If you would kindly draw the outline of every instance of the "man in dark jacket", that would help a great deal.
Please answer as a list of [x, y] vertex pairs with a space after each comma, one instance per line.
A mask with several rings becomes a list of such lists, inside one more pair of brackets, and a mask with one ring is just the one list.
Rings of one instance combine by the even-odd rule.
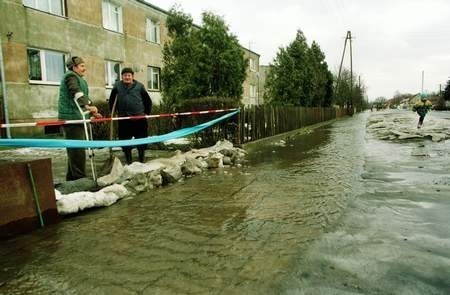
[[[100, 118], [102, 114], [98, 113], [97, 107], [93, 106], [89, 96], [89, 91], [87, 82], [83, 79], [86, 69], [84, 61], [81, 57], [73, 56], [66, 61], [66, 65], [68, 70], [63, 76], [60, 83], [58, 107], [58, 118], [64, 120], [73, 120], [86, 119], [90, 116]], [[85, 167], [86, 157], [85, 148], [67, 148], [68, 163], [68, 167], [66, 176], [66, 180], [70, 181], [86, 177]], [[83, 124], [70, 124], [63, 126], [64, 137], [67, 139], [87, 140]], [[86, 115], [81, 114], [80, 109], [86, 112]]]
[[[130, 68], [124, 68], [121, 72], [122, 80], [116, 82], [111, 92], [109, 99], [109, 106], [110, 110], [113, 110], [114, 103], [116, 105], [115, 109], [120, 117], [149, 115], [151, 111], [152, 101], [143, 84], [135, 80], [134, 79], [134, 71]], [[123, 140], [135, 138], [144, 138], [148, 136], [148, 126], [147, 119], [140, 119], [118, 120], [118, 136], [120, 140]], [[132, 164], [132, 146], [121, 147], [124, 152], [127, 164]], [[137, 145], [139, 159], [140, 163], [145, 161], [145, 150], [147, 145]]]

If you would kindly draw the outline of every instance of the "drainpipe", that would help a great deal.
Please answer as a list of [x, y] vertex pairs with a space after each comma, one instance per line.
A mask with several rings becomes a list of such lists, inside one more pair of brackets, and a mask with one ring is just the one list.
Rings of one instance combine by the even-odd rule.
[[[2, 85], [3, 99], [3, 110], [4, 114], [5, 124], [9, 124], [8, 105], [7, 93], [6, 88], [6, 79], [4, 71], [4, 66], [2, 50], [2, 45], [1, 36], [0, 39], [0, 77]], [[6, 132], [7, 138], [11, 138], [10, 127], [6, 127]]]

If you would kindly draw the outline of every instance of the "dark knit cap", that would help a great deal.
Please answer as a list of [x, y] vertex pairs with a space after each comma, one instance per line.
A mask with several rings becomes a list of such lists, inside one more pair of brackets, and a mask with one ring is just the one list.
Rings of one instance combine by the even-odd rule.
[[129, 73], [134, 74], [134, 70], [133, 72], [132, 68], [128, 67], [126, 67], [122, 69], [121, 73], [122, 75], [126, 73]]
[[78, 64], [84, 63], [84, 60], [80, 57], [76, 56], [72, 56], [74, 57], [69, 58], [66, 60], [66, 64], [67, 68], [71, 69], [75, 66], [80, 65]]

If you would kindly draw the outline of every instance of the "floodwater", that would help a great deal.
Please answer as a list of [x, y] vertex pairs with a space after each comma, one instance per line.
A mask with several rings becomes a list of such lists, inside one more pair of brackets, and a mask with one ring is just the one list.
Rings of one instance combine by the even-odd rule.
[[[226, 168], [208, 172], [173, 185], [125, 199], [110, 207], [91, 210], [65, 219], [59, 224], [8, 240], [0, 242], [0, 294], [450, 294], [450, 150], [448, 141], [434, 142], [428, 140], [384, 141], [365, 133], [365, 125], [369, 112], [283, 138], [249, 146], [248, 165], [240, 168]], [[449, 113], [432, 113], [428, 115], [450, 119]]]

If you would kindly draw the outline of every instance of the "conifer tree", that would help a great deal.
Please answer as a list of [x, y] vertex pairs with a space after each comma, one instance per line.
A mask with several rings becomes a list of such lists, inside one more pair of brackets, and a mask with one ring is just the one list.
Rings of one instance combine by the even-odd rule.
[[211, 13], [202, 13], [202, 27], [193, 26], [191, 17], [175, 7], [170, 10], [167, 25], [170, 41], [165, 44], [163, 50], [163, 67], [161, 75], [163, 94], [163, 104], [172, 105], [184, 99], [207, 97], [211, 96], [240, 99], [243, 92], [242, 85], [246, 77], [247, 61], [244, 57], [244, 53], [235, 36], [229, 33], [229, 29], [222, 18]]
[[280, 48], [276, 57], [270, 67], [266, 80], [265, 100], [271, 104], [280, 105], [315, 106], [330, 106], [332, 97], [332, 75], [325, 60], [325, 56], [316, 42], [312, 43], [311, 47], [308, 46], [307, 41], [302, 31], [297, 31], [296, 38], [285, 48]]

